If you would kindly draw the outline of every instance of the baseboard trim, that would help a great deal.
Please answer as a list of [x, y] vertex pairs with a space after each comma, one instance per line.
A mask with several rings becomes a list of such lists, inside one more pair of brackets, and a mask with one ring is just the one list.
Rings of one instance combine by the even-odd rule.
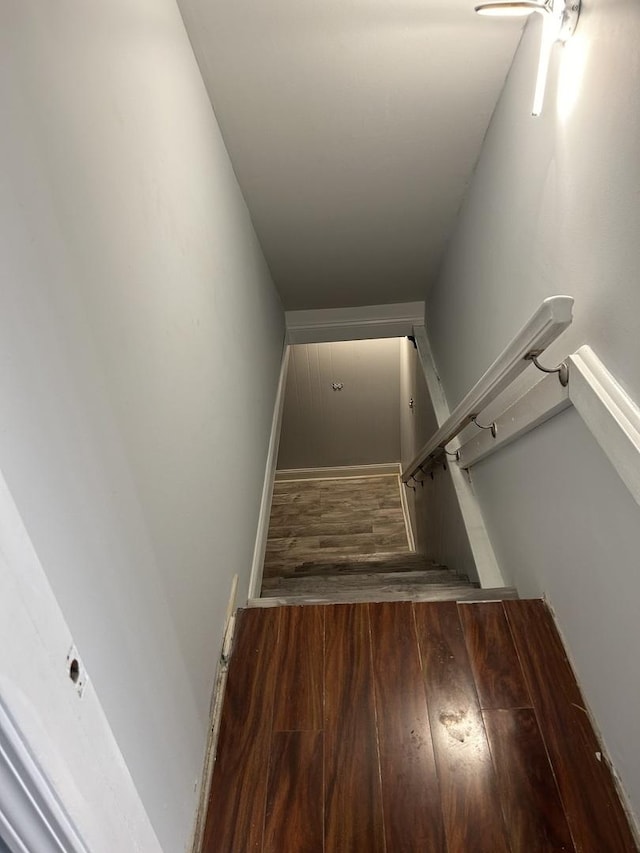
[[[472, 487], [468, 472], [464, 472], [455, 465], [446, 465], [453, 486], [480, 584], [482, 588], [499, 588], [505, 584], [485, 526], [480, 506]], [[438, 425], [442, 425], [451, 413], [435, 365], [425, 326], [415, 328], [414, 333], [420, 361]]]
[[628, 820], [636, 844], [640, 850], [640, 815], [636, 814], [632, 801], [617, 770], [611, 753], [608, 748], [607, 742], [589, 703], [586, 693], [578, 676], [580, 670], [574, 658], [569, 641], [562, 628], [554, 607], [547, 593], [543, 590], [542, 599], [550, 612], [556, 629], [559, 636], [568, 661], [575, 678], [584, 701], [584, 708], [597, 740], [602, 749], [601, 760], [605, 761], [611, 773], [617, 793]]
[[386, 475], [399, 476], [399, 462], [366, 465], [292, 469], [282, 469], [275, 472], [275, 482], [281, 482], [303, 480], [349, 478], [357, 478]]
[[276, 478], [276, 469], [282, 421], [290, 347], [285, 344], [282, 360], [272, 422], [258, 522], [248, 592], [248, 599], [254, 598], [260, 595], [270, 516], [274, 482]]
[[192, 849], [193, 853], [201, 853], [203, 845], [205, 828], [214, 767], [223, 705], [227, 679], [229, 659], [231, 654], [236, 623], [236, 601], [238, 581], [238, 575], [234, 575], [227, 611], [221, 652], [216, 673], [210, 708], [210, 720], [200, 788], [200, 794], [196, 816]]
[[406, 489], [405, 489], [400, 476], [401, 470], [401, 464], [399, 464], [400, 471], [398, 475], [398, 484], [403, 515], [409, 548], [412, 552], [416, 552], [416, 546], [407, 497]]
[[640, 506], [640, 408], [624, 390], [589, 346], [585, 344], [569, 357], [569, 399], [636, 502]]

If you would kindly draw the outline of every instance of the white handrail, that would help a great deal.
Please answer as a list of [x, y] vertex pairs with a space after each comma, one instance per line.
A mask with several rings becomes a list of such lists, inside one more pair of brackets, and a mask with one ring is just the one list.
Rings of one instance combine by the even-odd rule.
[[406, 483], [431, 460], [440, 456], [447, 444], [457, 435], [531, 363], [525, 357], [532, 352], [538, 354], [548, 347], [571, 323], [574, 299], [570, 296], [558, 295], [546, 299], [523, 327], [453, 411], [448, 419], [433, 435], [402, 473], [402, 480]]

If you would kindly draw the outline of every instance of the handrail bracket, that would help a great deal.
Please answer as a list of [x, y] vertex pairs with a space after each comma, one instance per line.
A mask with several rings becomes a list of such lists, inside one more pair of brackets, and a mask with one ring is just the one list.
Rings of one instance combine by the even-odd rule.
[[539, 349], [530, 351], [524, 356], [525, 360], [529, 360], [532, 361], [536, 368], [541, 371], [548, 374], [557, 373], [561, 385], [565, 388], [568, 384], [569, 378], [569, 371], [568, 362], [566, 361], [561, 362], [556, 368], [547, 368], [539, 363], [538, 358], [541, 354], [544, 351]]
[[471, 420], [475, 426], [482, 430], [490, 430], [493, 438], [495, 439], [497, 434], [497, 426], [494, 420], [490, 425], [482, 425], [477, 422], [477, 415], [472, 415]]
[[[562, 386], [568, 383], [568, 369], [565, 363], [552, 370], [539, 365], [538, 357], [572, 322], [573, 297], [559, 295], [546, 298], [536, 311], [439, 427], [402, 472], [402, 479], [406, 484], [422, 466], [436, 464], [435, 457], [447, 452], [446, 447], [474, 418], [485, 411], [491, 402], [499, 396], [527, 367], [527, 360], [532, 361], [542, 372], [557, 372]], [[490, 429], [494, 439], [497, 432], [495, 422], [485, 426], [476, 422], [479, 428]]]

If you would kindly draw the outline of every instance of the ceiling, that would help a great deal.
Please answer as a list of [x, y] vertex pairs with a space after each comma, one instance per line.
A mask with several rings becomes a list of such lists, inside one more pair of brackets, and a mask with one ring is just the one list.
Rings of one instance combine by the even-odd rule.
[[432, 282], [521, 33], [522, 19], [481, 18], [473, 12], [473, 0], [424, 0], [420, 2], [369, 0], [178, 0], [239, 181], [276, 285], [287, 309], [337, 307], [421, 300]]

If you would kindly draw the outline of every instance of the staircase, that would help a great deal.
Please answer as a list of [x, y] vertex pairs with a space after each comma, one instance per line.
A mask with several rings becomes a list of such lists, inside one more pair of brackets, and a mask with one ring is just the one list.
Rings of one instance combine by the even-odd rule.
[[474, 601], [516, 598], [515, 589], [481, 590], [466, 577], [409, 549], [400, 493], [401, 487], [397, 476], [381, 475], [360, 478], [284, 481], [275, 483], [261, 594], [261, 598], [252, 600], [253, 606], [266, 606], [323, 603], [407, 600], [416, 601]]
[[283, 569], [279, 575], [263, 579], [262, 595], [263, 605], [335, 603], [400, 600], [425, 601], [475, 601], [517, 598], [516, 591], [508, 587], [495, 590], [480, 589], [465, 576], [432, 562], [422, 555], [412, 552], [392, 552], [308, 560], [291, 569]]

